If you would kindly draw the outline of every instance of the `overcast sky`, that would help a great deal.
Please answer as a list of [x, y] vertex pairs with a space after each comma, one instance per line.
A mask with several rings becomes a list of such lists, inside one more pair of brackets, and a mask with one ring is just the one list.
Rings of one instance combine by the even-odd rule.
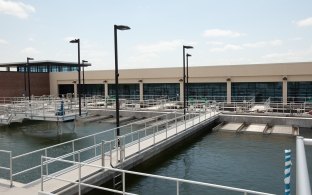
[[81, 38], [81, 58], [89, 61], [94, 65], [90, 69], [114, 69], [114, 61], [113, 24], [121, 24], [131, 26], [131, 31], [118, 31], [119, 59], [119, 65], [121, 69], [128, 68], [171, 67], [182, 66], [182, 45], [193, 45], [195, 49], [187, 51], [193, 55], [190, 59], [190, 66], [245, 64], [279, 62], [312, 61], [312, 0], [167, 0], [56, 0], [0, 0], [0, 63], [25, 61], [27, 56], [40, 60], [77, 61], [77, 45], [68, 43], [72, 38]]

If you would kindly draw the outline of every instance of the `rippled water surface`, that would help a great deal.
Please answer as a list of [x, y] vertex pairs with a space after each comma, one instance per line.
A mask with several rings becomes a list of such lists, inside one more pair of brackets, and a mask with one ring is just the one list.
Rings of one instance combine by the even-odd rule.
[[[173, 149], [156, 159], [139, 167], [137, 171], [154, 174], [211, 183], [277, 194], [283, 194], [284, 186], [284, 149], [292, 149], [293, 162], [295, 157], [295, 137], [283, 135], [264, 135], [256, 133], [249, 133], [237, 134], [230, 132], [222, 132], [218, 131], [204, 135], [177, 149]], [[127, 178], [128, 183], [126, 191], [141, 194], [158, 195], [160, 194], [176, 194], [176, 182], [140, 177]], [[185, 184], [180, 185], [180, 194], [243, 194], [222, 190], [216, 190], [212, 188]], [[312, 147], [306, 146], [306, 151], [309, 169], [312, 170]], [[295, 194], [295, 163], [293, 163], [292, 174], [292, 193]], [[301, 130], [303, 136], [312, 138], [312, 129]], [[100, 191], [94, 191], [89, 194], [96, 194]], [[310, 177], [312, 182], [312, 173]]]

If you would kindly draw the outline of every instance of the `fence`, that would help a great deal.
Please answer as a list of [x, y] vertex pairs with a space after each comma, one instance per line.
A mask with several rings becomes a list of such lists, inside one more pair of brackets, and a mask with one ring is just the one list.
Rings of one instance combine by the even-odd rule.
[[[119, 169], [109, 167], [93, 165], [88, 163], [76, 162], [65, 160], [58, 158], [54, 158], [42, 156], [41, 165], [41, 170], [42, 174], [41, 179], [41, 191], [44, 192], [44, 179], [53, 179], [69, 183], [78, 185], [78, 194], [81, 195], [82, 187], [89, 187], [106, 191], [122, 194], [132, 195], [133, 193], [126, 192], [126, 174], [146, 177], [164, 180], [170, 182], [174, 182], [176, 185], [176, 194], [179, 195], [180, 193], [180, 186], [183, 184], [189, 184], [199, 186], [203, 186], [208, 187], [225, 190], [233, 192], [240, 192], [245, 195], [249, 194], [268, 195], [272, 194], [267, 193], [249, 190], [220, 185], [189, 180], [170, 177], [150, 174], [138, 172]], [[122, 177], [122, 191], [117, 190], [98, 186], [90, 184], [84, 183], [81, 176], [82, 167], [91, 167], [96, 168], [101, 170], [112, 171], [121, 173]], [[70, 180], [62, 178], [46, 175], [43, 174], [44, 166], [48, 166], [49, 163], [53, 163], [55, 162], [60, 162], [72, 164], [77, 166], [78, 174], [78, 180]]]
[[[111, 141], [116, 139], [116, 131], [117, 127], [109, 130], [102, 132], [83, 137], [77, 139], [41, 149], [23, 154], [15, 156], [9, 158], [12, 166], [10, 166], [11, 176], [10, 180], [14, 179], [15, 181], [26, 182], [30, 182], [35, 180], [40, 177], [39, 167], [40, 169], [40, 156], [42, 155], [50, 157], [57, 157], [65, 155], [75, 151], [95, 145], [102, 142], [104, 140]], [[126, 136], [126, 142], [133, 142], [137, 140], [139, 142], [152, 134], [152, 128], [158, 130], [153, 130], [154, 134], [166, 128], [168, 131], [168, 127], [173, 125], [177, 126], [183, 121], [185, 117], [179, 113], [175, 112], [162, 115], [147, 119], [144, 121], [140, 121], [132, 123], [119, 127], [121, 134]], [[90, 156], [92, 154], [84, 155], [83, 158], [90, 159], [99, 155], [99, 149], [94, 149], [94, 156]], [[210, 105], [210, 109], [207, 105], [202, 112], [210, 111], [214, 110], [214, 106]], [[186, 118], [189, 120], [193, 117], [197, 116], [199, 114], [188, 114]], [[74, 156], [69, 157], [74, 160]], [[163, 120], [163, 123], [158, 122]], [[132, 132], [131, 136], [128, 135]], [[57, 167], [60, 168], [65, 168], [63, 167]], [[207, 115], [204, 116], [207, 118]], [[201, 106], [202, 108], [205, 106]]]

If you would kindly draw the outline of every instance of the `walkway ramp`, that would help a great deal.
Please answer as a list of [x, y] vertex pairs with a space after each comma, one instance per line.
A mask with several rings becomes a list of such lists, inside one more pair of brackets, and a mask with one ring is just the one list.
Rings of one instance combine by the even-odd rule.
[[[97, 143], [91, 146], [65, 154], [57, 158], [74, 160], [77, 162], [83, 162], [100, 166], [109, 166], [118, 167], [121, 162], [128, 163], [128, 166], [134, 166], [134, 164], [142, 162], [144, 159], [139, 156], [146, 152], [147, 156], [154, 155], [160, 151], [162, 151], [159, 147], [160, 145], [169, 146], [171, 141], [175, 140], [176, 142], [181, 139], [190, 135], [193, 130], [198, 129], [204, 124], [208, 124], [215, 120], [219, 116], [219, 112], [208, 113], [207, 112], [187, 114], [184, 121], [182, 115], [172, 119], [164, 120], [165, 128], [160, 128], [148, 127], [120, 136], [119, 140], [120, 140], [121, 147], [116, 147], [116, 140]], [[43, 165], [43, 174], [45, 174], [44, 184], [44, 191], [49, 192], [54, 192], [69, 186], [67, 181], [77, 181], [79, 177], [79, 169], [77, 165], [69, 164], [66, 168], [54, 173], [49, 169], [55, 161], [52, 160], [48, 162], [42, 161], [50, 164], [47, 166]], [[21, 186], [15, 182], [12, 184], [16, 187], [6, 189], [3, 194], [5, 195], [14, 194], [21, 194], [25, 195], [32, 194], [41, 190], [41, 179], [28, 184]], [[104, 175], [111, 176], [112, 173], [103, 169], [86, 166], [81, 166], [81, 177], [86, 178], [92, 176], [91, 179], [96, 175]], [[80, 161], [80, 154], [85, 153], [94, 154], [94, 156], [84, 161]], [[47, 149], [43, 149], [44, 152]], [[103, 153], [99, 151], [104, 151]]]

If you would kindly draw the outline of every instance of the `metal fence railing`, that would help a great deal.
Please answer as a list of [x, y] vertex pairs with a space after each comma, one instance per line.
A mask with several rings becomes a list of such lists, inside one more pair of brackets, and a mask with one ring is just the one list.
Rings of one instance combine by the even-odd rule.
[[[40, 159], [41, 155], [52, 157], [57, 157], [65, 155], [74, 152], [83, 148], [89, 147], [97, 144], [104, 140], [109, 141], [116, 139], [116, 133], [117, 127], [112, 129], [108, 130], [83, 137], [44, 148], [26, 153], [14, 156], [10, 155], [9, 161], [11, 166], [5, 166], [10, 168], [11, 175], [9, 179], [12, 184], [13, 180], [18, 181], [22, 183], [26, 183], [34, 181], [40, 177]], [[151, 135], [151, 131], [147, 128], [153, 128], [157, 129], [156, 133], [164, 129], [164, 124], [160, 122], [162, 121], [166, 123], [166, 127], [179, 124], [185, 119], [182, 114], [178, 112], [169, 112], [171, 113], [164, 114], [143, 120], [127, 124], [119, 127], [121, 135], [127, 136], [127, 141], [132, 142], [143, 138]], [[210, 104], [205, 106], [199, 106], [196, 112], [200, 113], [203, 112], [209, 112], [216, 111], [214, 105]], [[93, 158], [92, 154], [85, 154], [82, 158]], [[197, 115], [194, 114], [188, 114], [188, 120]], [[93, 155], [97, 156], [99, 152], [98, 150], [95, 150]], [[0, 158], [5, 154], [0, 152]], [[131, 137], [129, 137], [128, 133], [133, 133]], [[64, 168], [60, 166], [55, 169], [56, 172], [58, 168]], [[1, 175], [0, 171], [0, 178], [6, 178]], [[71, 156], [70, 158], [74, 160], [75, 157]], [[198, 109], [202, 109], [201, 111]]]
[[[41, 165], [42, 176], [41, 177], [41, 192], [44, 192], [44, 180], [46, 179], [63, 181], [64, 182], [78, 185], [78, 194], [81, 195], [82, 193], [82, 187], [88, 187], [105, 191], [107, 191], [119, 194], [126, 194], [132, 195], [135, 193], [126, 192], [126, 174], [140, 176], [157, 179], [163, 180], [167, 181], [164, 183], [169, 183], [171, 182], [175, 184], [176, 194], [179, 195], [181, 191], [180, 186], [183, 184], [188, 184], [197, 186], [201, 186], [223, 190], [231, 192], [239, 192], [245, 195], [249, 194], [266, 195], [271, 195], [273, 194], [256, 191], [238, 188], [221, 185], [190, 180], [176, 178], [165, 176], [156, 175], [145, 173], [125, 170], [113, 168], [105, 166], [101, 166], [80, 162], [76, 162], [62, 159], [58, 158], [54, 158], [42, 156]], [[102, 170], [116, 172], [121, 174], [122, 180], [122, 190], [118, 190], [94, 185], [84, 182], [81, 176], [82, 167], [89, 167], [96, 168]], [[78, 179], [70, 180], [63, 178], [57, 177], [47, 174], [43, 174], [44, 167], [51, 163], [55, 162], [61, 162], [65, 163], [72, 164], [77, 167]]]

